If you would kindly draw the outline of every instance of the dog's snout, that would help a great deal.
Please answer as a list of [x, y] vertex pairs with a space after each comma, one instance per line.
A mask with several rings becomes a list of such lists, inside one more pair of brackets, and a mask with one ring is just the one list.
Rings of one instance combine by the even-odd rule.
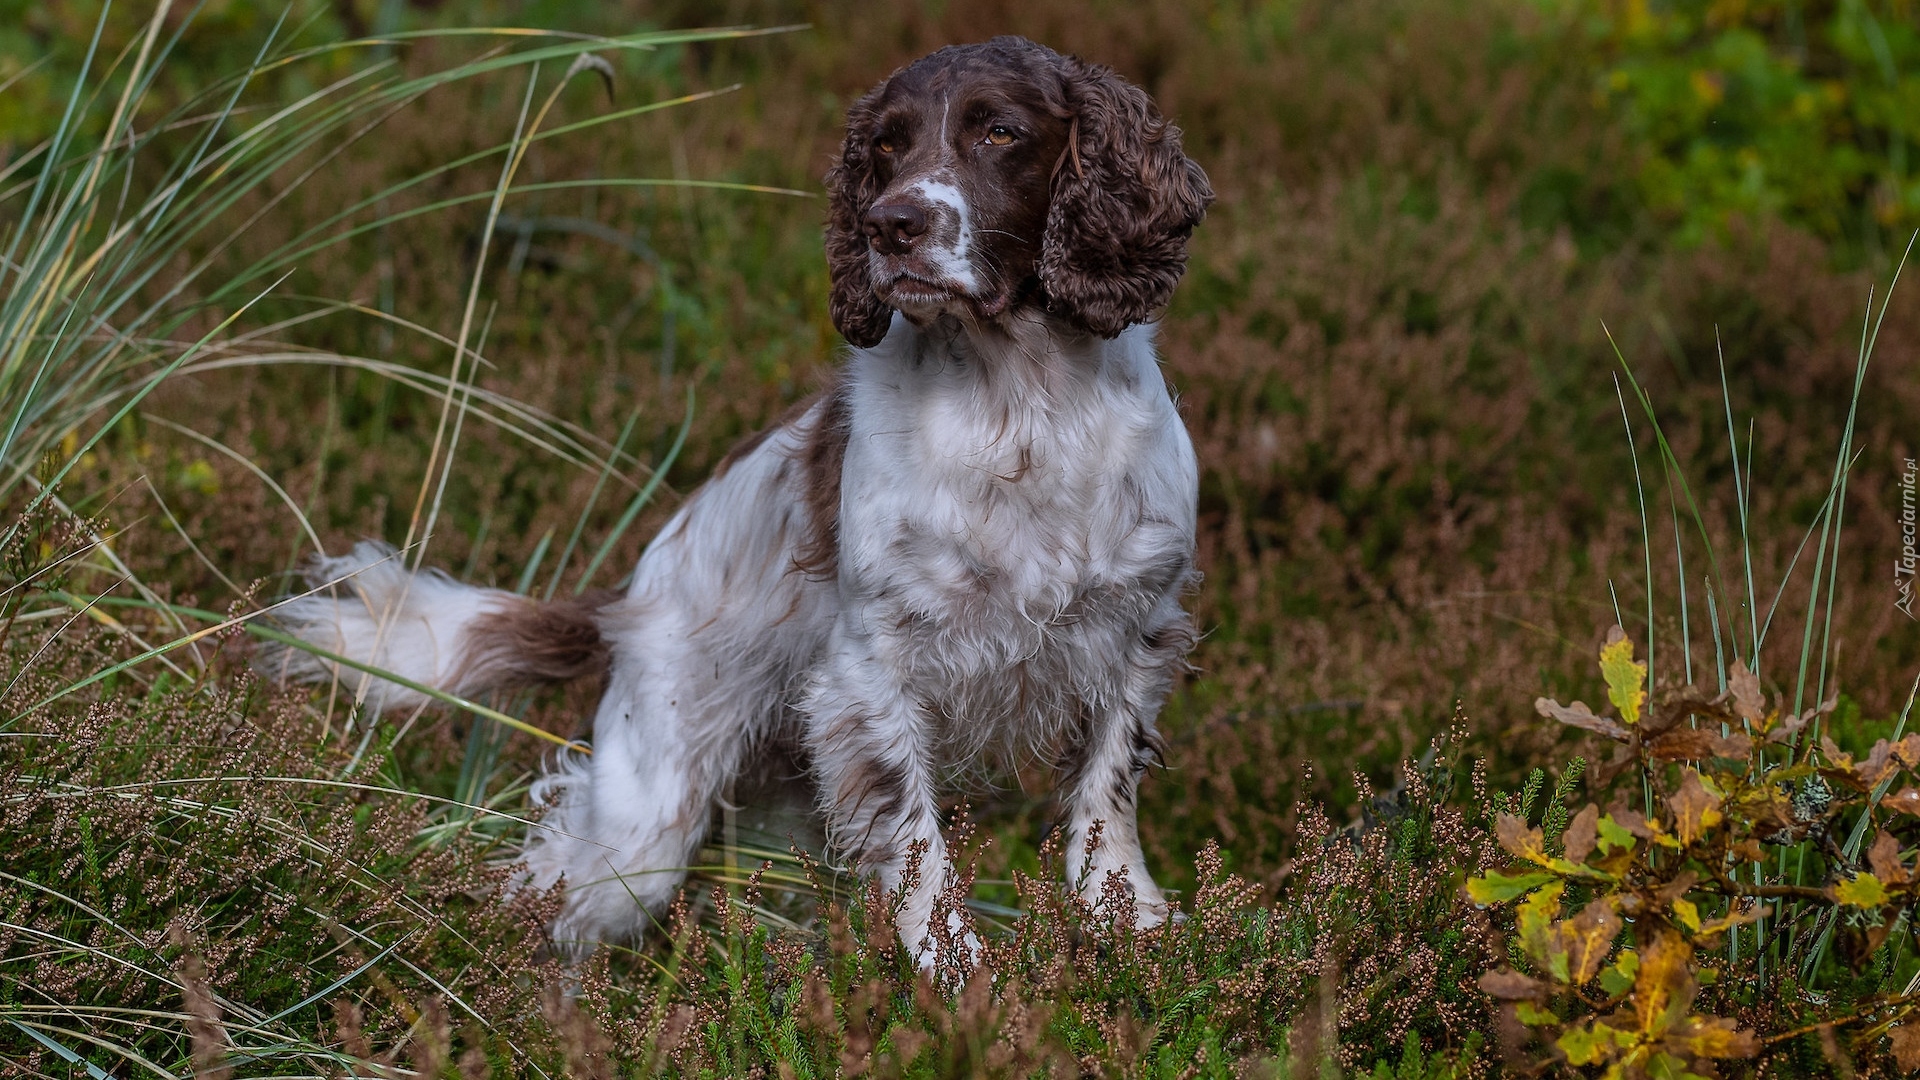
[[928, 231], [928, 219], [924, 210], [910, 203], [895, 202], [878, 204], [870, 208], [863, 217], [863, 229], [875, 249], [888, 254], [903, 254], [912, 247], [916, 239]]

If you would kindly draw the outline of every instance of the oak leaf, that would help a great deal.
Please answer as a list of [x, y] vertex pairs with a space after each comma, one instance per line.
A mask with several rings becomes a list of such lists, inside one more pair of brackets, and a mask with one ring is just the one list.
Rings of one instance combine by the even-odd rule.
[[1554, 921], [1561, 911], [1560, 899], [1564, 889], [1564, 882], [1557, 880], [1537, 889], [1516, 911], [1516, 925], [1523, 950], [1537, 968], [1563, 981], [1567, 978], [1569, 956], [1559, 943]]
[[1647, 749], [1654, 757], [1666, 760], [1703, 760], [1711, 758], [1747, 759], [1752, 752], [1752, 741], [1748, 736], [1738, 733], [1722, 736], [1709, 729], [1678, 727], [1648, 741]]
[[1915, 1025], [1909, 1021], [1891, 1027], [1887, 1032], [1896, 1063], [1902, 1072], [1911, 1073], [1920, 1070], [1920, 1025]]
[[1556, 956], [1563, 950], [1567, 957], [1566, 979], [1576, 986], [1584, 985], [1600, 972], [1622, 926], [1617, 896], [1609, 895], [1592, 901], [1575, 917], [1556, 925]]
[[1649, 1039], [1660, 1038], [1690, 1011], [1697, 988], [1691, 969], [1693, 950], [1679, 934], [1669, 929], [1654, 930], [1651, 940], [1640, 951], [1640, 960], [1631, 1001], [1632, 1010], [1642, 1036]]
[[1541, 829], [1529, 826], [1525, 820], [1514, 815], [1502, 813], [1496, 818], [1496, 839], [1500, 846], [1513, 856], [1543, 865], [1550, 864], [1550, 857], [1546, 854], [1544, 835]]
[[1596, 845], [1599, 810], [1597, 805], [1590, 803], [1572, 819], [1563, 835], [1566, 859], [1575, 863], [1584, 863]]
[[1571, 705], [1563, 706], [1553, 699], [1542, 697], [1536, 699], [1535, 708], [1540, 715], [1576, 727], [1592, 731], [1618, 741], [1627, 741], [1628, 731], [1615, 719], [1596, 715], [1582, 702], [1576, 700]]
[[1547, 983], [1505, 967], [1486, 971], [1477, 982], [1481, 990], [1496, 1000], [1507, 1001], [1540, 1001], [1546, 998], [1552, 988]]
[[[1610, 813], [1600, 817], [1597, 823], [1598, 845], [1603, 855], [1613, 850], [1630, 850], [1635, 847], [1635, 833], [1630, 827], [1619, 822], [1614, 814]], [[1644, 818], [1642, 824], [1644, 829]]]
[[1748, 723], [1757, 724], [1765, 718], [1765, 704], [1758, 676], [1747, 669], [1742, 661], [1735, 659], [1728, 680], [1728, 696], [1737, 716]]
[[1920, 790], [1910, 784], [1897, 792], [1887, 795], [1882, 801], [1882, 806], [1888, 809], [1906, 814], [1920, 816]]
[[1666, 800], [1674, 814], [1674, 831], [1682, 846], [1690, 845], [1722, 821], [1720, 796], [1707, 788], [1698, 772], [1690, 768], [1685, 770], [1680, 788]]
[[1633, 660], [1632, 644], [1618, 625], [1610, 629], [1607, 643], [1600, 652], [1600, 661], [1603, 675], [1608, 686], [1609, 699], [1619, 711], [1622, 721], [1630, 727], [1638, 722], [1646, 695], [1645, 687], [1647, 671], [1647, 664]]
[[1630, 948], [1624, 948], [1614, 962], [1599, 974], [1599, 984], [1610, 996], [1617, 997], [1626, 993], [1633, 987], [1638, 968], [1639, 958], [1637, 952]]
[[1509, 901], [1531, 891], [1538, 886], [1557, 879], [1555, 874], [1545, 871], [1528, 871], [1516, 874], [1508, 874], [1495, 871], [1468, 879], [1465, 885], [1469, 897], [1475, 904], [1483, 906]]
[[1576, 1066], [1600, 1063], [1608, 1059], [1615, 1044], [1612, 1030], [1597, 1022], [1592, 1029], [1584, 1027], [1570, 1027], [1560, 1035], [1555, 1044], [1565, 1055], [1569, 1063]]
[[1760, 1042], [1752, 1032], [1739, 1029], [1731, 1018], [1693, 1016], [1678, 1024], [1667, 1040], [1668, 1045], [1696, 1058], [1750, 1058], [1759, 1052]]
[[1912, 880], [1909, 873], [1903, 865], [1900, 856], [1900, 845], [1897, 839], [1885, 830], [1880, 830], [1868, 853], [1868, 861], [1874, 876], [1887, 885], [1905, 884]]
[[1691, 931], [1697, 933], [1701, 931], [1703, 925], [1696, 905], [1691, 901], [1683, 897], [1674, 899], [1671, 903], [1670, 907], [1677, 921]]
[[1874, 874], [1857, 874], [1828, 887], [1828, 892], [1835, 901], [1843, 905], [1867, 909], [1879, 908], [1891, 899], [1883, 883]]

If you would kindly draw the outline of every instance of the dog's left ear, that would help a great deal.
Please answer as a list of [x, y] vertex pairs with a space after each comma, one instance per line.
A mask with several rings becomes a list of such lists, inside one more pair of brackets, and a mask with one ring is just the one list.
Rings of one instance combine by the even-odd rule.
[[858, 100], [848, 111], [846, 135], [840, 159], [824, 177], [829, 196], [829, 218], [824, 237], [830, 275], [829, 312], [836, 328], [856, 347], [871, 347], [881, 342], [890, 326], [892, 311], [875, 296], [869, 272], [869, 243], [861, 219], [881, 192], [873, 167], [871, 142], [875, 108], [885, 83]]
[[1065, 93], [1073, 115], [1068, 147], [1056, 169], [1038, 273], [1051, 308], [1091, 333], [1110, 339], [1165, 305], [1184, 271], [1188, 240], [1214, 196], [1204, 171], [1183, 153], [1179, 130], [1158, 114], [1147, 94], [1108, 69], [1068, 57]]

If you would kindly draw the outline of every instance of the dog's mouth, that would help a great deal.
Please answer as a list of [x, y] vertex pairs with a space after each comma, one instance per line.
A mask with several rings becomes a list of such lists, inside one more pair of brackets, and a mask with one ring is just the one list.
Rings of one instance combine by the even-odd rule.
[[955, 309], [965, 307], [977, 318], [992, 319], [1004, 313], [1014, 301], [1014, 291], [997, 288], [983, 294], [972, 291], [951, 280], [941, 280], [915, 271], [902, 269], [885, 279], [874, 283], [874, 295], [884, 303], [911, 315], [922, 313], [957, 313]]
[[884, 302], [899, 308], [921, 308], [942, 307], [970, 298], [959, 286], [949, 281], [942, 281], [910, 271], [903, 270], [886, 280], [874, 283], [875, 295]]

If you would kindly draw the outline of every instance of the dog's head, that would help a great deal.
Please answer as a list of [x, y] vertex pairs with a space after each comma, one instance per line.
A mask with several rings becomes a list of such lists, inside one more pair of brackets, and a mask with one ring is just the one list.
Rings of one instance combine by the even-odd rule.
[[921, 321], [946, 313], [989, 321], [1024, 303], [1039, 303], [1088, 332], [1111, 338], [1165, 304], [1183, 272], [1188, 238], [1213, 197], [1205, 173], [1182, 152], [1179, 130], [1161, 117], [1146, 94], [1107, 69], [1067, 57], [1022, 38], [1004, 37], [980, 44], [944, 48], [893, 74], [850, 108], [841, 159], [826, 176], [831, 205], [826, 241], [832, 284], [830, 307], [835, 326], [856, 346], [873, 346], [885, 335], [893, 309]]

